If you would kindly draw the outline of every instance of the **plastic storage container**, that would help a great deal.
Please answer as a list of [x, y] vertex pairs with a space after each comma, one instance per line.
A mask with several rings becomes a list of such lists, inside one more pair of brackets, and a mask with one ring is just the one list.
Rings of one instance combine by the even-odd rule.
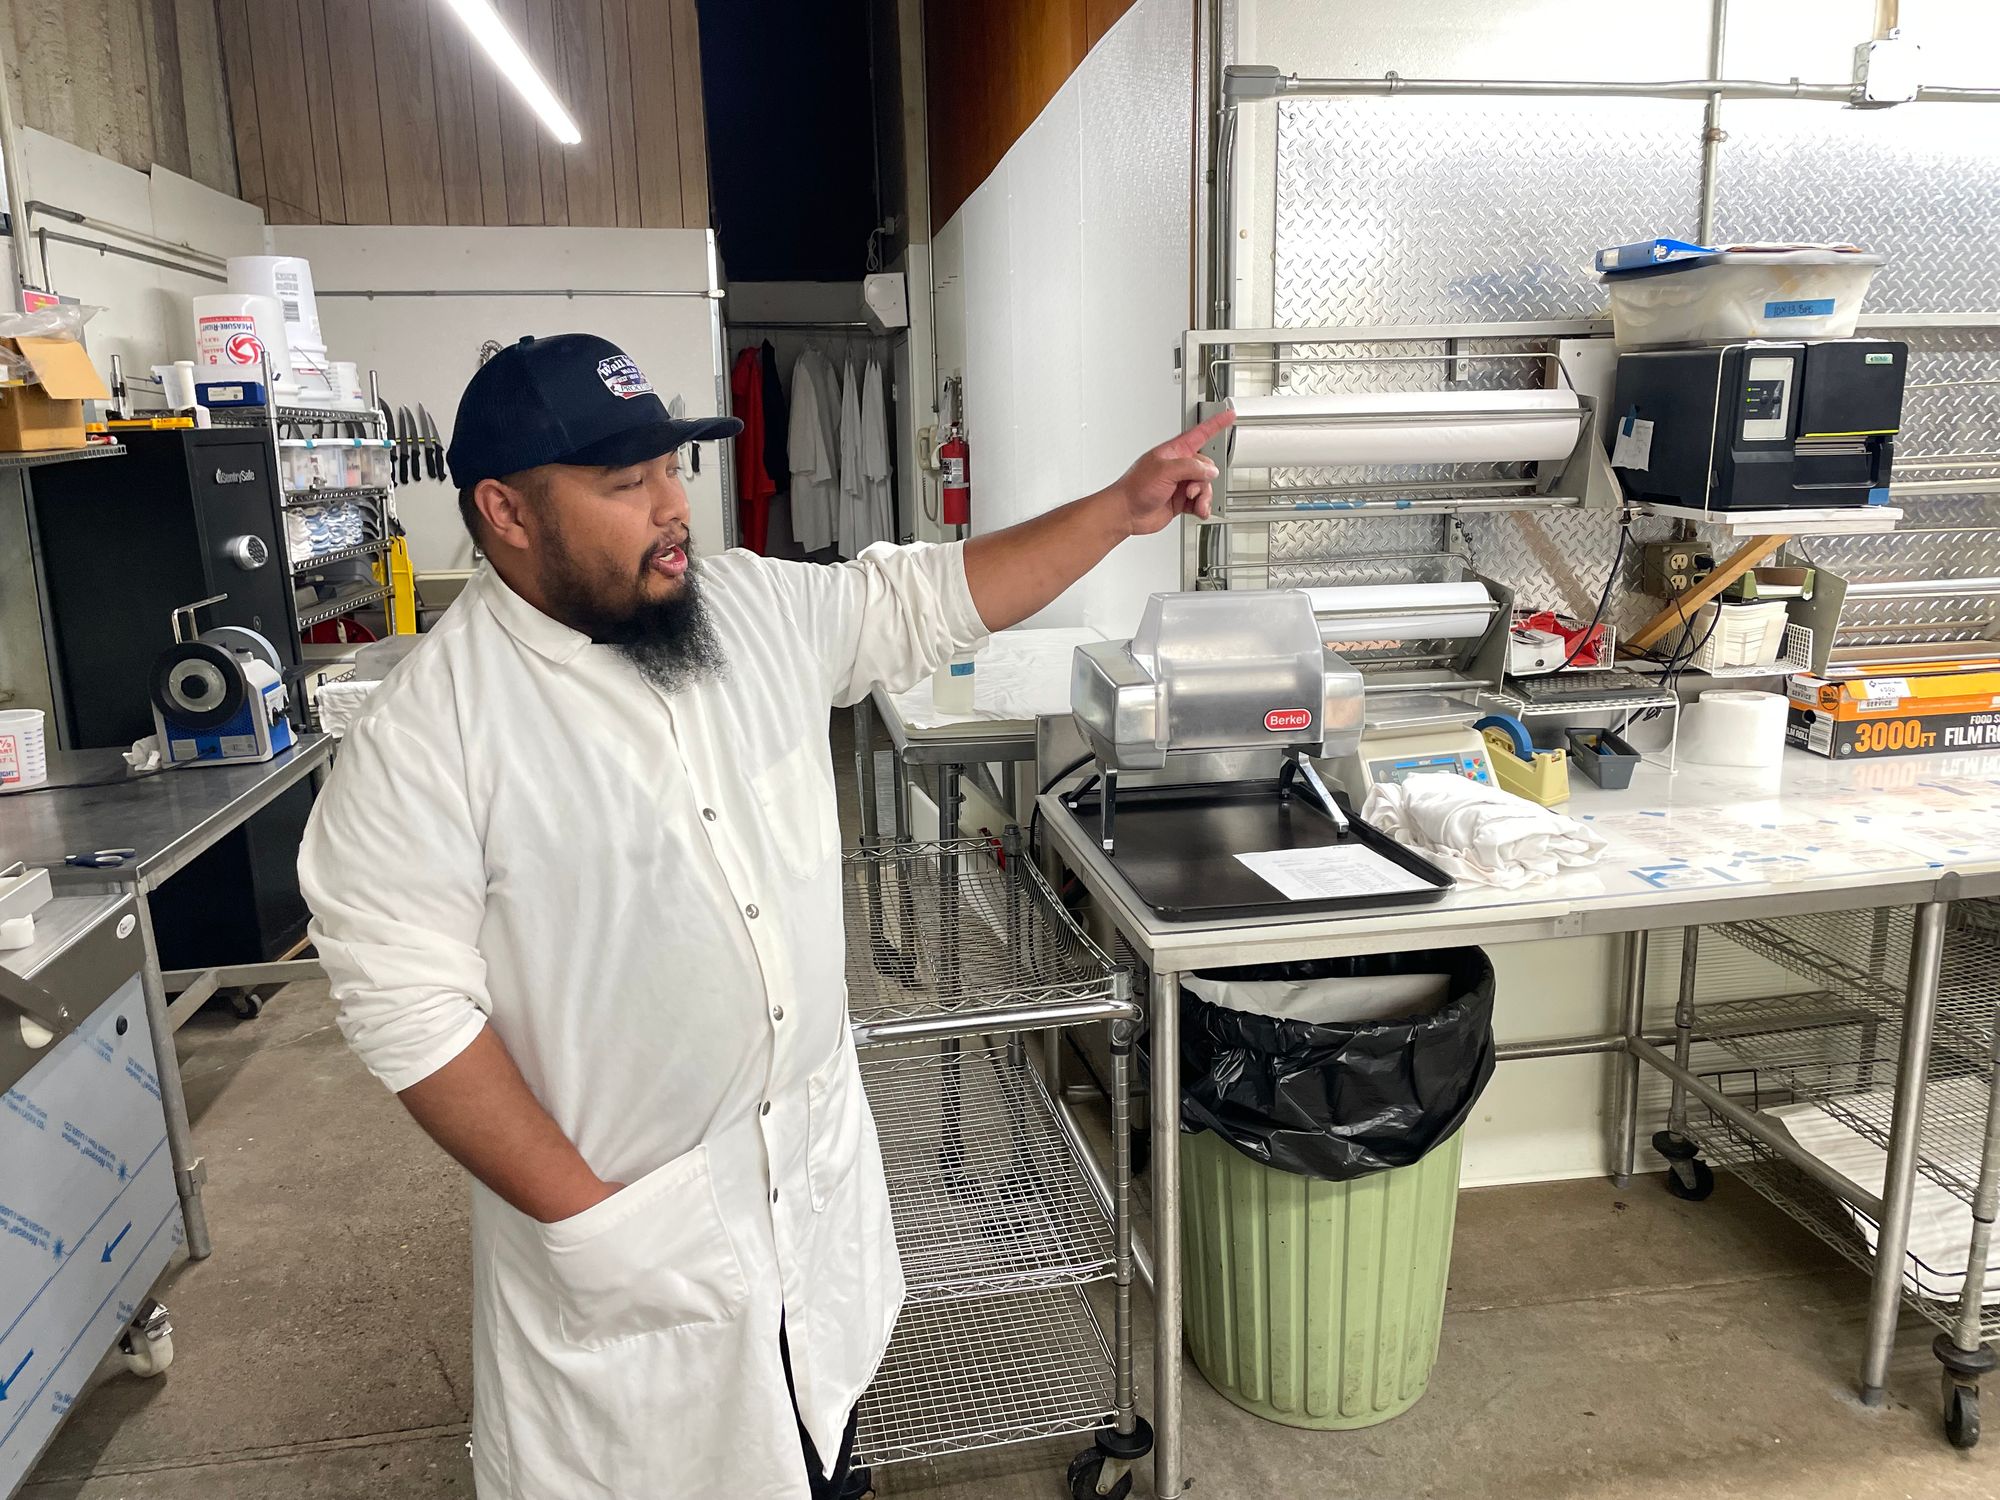
[[1622, 790], [1629, 787], [1634, 773], [1642, 758], [1624, 739], [1607, 730], [1571, 728], [1567, 732], [1570, 763], [1581, 768], [1590, 781], [1607, 790]]
[[1700, 607], [1690, 622], [1692, 640], [1702, 643], [1690, 659], [1689, 665], [1704, 672], [1775, 663], [1782, 654], [1789, 615], [1785, 600], [1736, 602], [1721, 601]]
[[1751, 339], [1819, 340], [1852, 337], [1865, 295], [1884, 259], [1864, 252], [1829, 249], [1756, 250], [1738, 249], [1682, 258], [1600, 277], [1609, 294], [1615, 342], [1620, 349]]
[[37, 709], [0, 710], [0, 788], [9, 790], [40, 785], [47, 780], [46, 743], [46, 717], [44, 711]]
[[1456, 1205], [1463, 1124], [1494, 1069], [1492, 969], [1483, 952], [1471, 948], [1321, 961], [1191, 977], [1182, 997], [1184, 1130], [1181, 1157], [1185, 1318], [1190, 1353], [1205, 1378], [1236, 1406], [1285, 1425], [1318, 1430], [1373, 1426], [1410, 1408], [1425, 1392], [1438, 1351]]

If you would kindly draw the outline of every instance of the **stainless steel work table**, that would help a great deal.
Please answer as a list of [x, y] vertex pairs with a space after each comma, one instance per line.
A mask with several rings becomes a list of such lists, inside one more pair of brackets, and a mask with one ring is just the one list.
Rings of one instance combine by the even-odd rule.
[[[878, 685], [854, 710], [854, 733], [863, 847], [878, 847], [881, 843], [873, 750], [873, 723], [878, 717], [890, 737], [898, 781], [895, 792], [898, 843], [910, 839], [907, 790], [911, 777], [927, 777], [938, 808], [940, 842], [960, 837], [961, 780], [986, 765], [1033, 762], [1037, 753], [1037, 721], [1031, 712], [1015, 718], [959, 718], [933, 725], [914, 723], [904, 707], [913, 696], [929, 702], [921, 689], [899, 696]], [[1067, 713], [1070, 658], [1078, 644], [1102, 639], [1100, 632], [1085, 628], [1029, 628], [1000, 632], [989, 639], [981, 654], [979, 670], [992, 679], [1005, 672], [1010, 699], [1024, 709]], [[1011, 800], [1005, 788], [991, 789], [1004, 805]]]
[[[1616, 1178], [1628, 1178], [1636, 1166], [1640, 1063], [1656, 1068], [1675, 1084], [1677, 1122], [1690, 1096], [1876, 1218], [1880, 1226], [1860, 1387], [1864, 1402], [1879, 1403], [1896, 1329], [1945, 922], [1950, 901], [2000, 894], [2000, 798], [2000, 755], [1973, 755], [1836, 763], [1788, 750], [1779, 777], [1683, 765], [1678, 774], [1644, 766], [1626, 793], [1579, 785], [1564, 810], [1614, 835], [1601, 865], [1517, 890], [1462, 887], [1431, 904], [1351, 915], [1177, 923], [1161, 919], [1140, 901], [1085, 827], [1050, 793], [1038, 799], [1044, 843], [1080, 881], [1104, 916], [1152, 972], [1145, 1002], [1150, 1025], [1157, 1494], [1182, 1492], [1182, 1323], [1178, 996], [1182, 974], [1196, 969], [1402, 950], [1600, 935], [1624, 936], [1618, 1032], [1500, 1050], [1502, 1059], [1610, 1052], [1622, 1058], [1611, 1161]], [[1686, 940], [1674, 1052], [1663, 1051], [1644, 1035], [1643, 991], [1648, 933], [1758, 918], [1908, 906], [1916, 908], [1885, 1185], [1878, 1198], [1802, 1152], [1782, 1132], [1703, 1082], [1686, 1067], [1694, 984], [1693, 943]], [[1712, 864], [1669, 851], [1678, 822], [1686, 844], [1717, 845]], [[1750, 831], [1731, 852], [1717, 834], [1723, 817]], [[1651, 853], [1641, 841], [1655, 827], [1662, 845]]]
[[[154, 1043], [168, 1139], [191, 1258], [204, 1258], [212, 1249], [199, 1190], [206, 1174], [193, 1143], [173, 1037], [178, 1027], [220, 987], [284, 982], [321, 973], [316, 960], [264, 963], [162, 973], [149, 895], [304, 777], [323, 778], [333, 756], [333, 740], [323, 735], [305, 735], [289, 750], [263, 763], [203, 765], [136, 775], [128, 772], [119, 750], [105, 749], [50, 753], [49, 786], [0, 795], [0, 847], [9, 859], [48, 867], [58, 887], [108, 886], [133, 893], [144, 950], [142, 981]], [[74, 868], [63, 863], [69, 853], [132, 847], [136, 855], [111, 869]]]

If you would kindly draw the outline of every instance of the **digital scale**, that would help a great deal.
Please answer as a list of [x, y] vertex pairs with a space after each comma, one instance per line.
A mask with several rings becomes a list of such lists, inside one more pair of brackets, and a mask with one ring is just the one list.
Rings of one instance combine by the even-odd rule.
[[1328, 762], [1333, 776], [1359, 806], [1375, 784], [1399, 784], [1414, 775], [1436, 773], [1458, 774], [1483, 785], [1495, 785], [1484, 737], [1472, 726], [1486, 711], [1472, 699], [1442, 694], [1383, 694], [1366, 701], [1364, 732], [1355, 751]]

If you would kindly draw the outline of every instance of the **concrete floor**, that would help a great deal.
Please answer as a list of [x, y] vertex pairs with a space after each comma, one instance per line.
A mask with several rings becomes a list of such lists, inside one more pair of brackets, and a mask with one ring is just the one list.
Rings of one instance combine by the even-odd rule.
[[[2000, 1458], [1991, 1447], [1961, 1455], [1942, 1442], [1928, 1324], [1905, 1317], [1884, 1408], [1864, 1410], [1851, 1394], [1865, 1318], [1866, 1282], [1796, 1225], [1726, 1178], [1706, 1205], [1681, 1204], [1649, 1177], [1622, 1194], [1600, 1181], [1470, 1191], [1462, 1195], [1443, 1348], [1429, 1395], [1404, 1417], [1360, 1434], [1310, 1434], [1268, 1425], [1233, 1409], [1189, 1369], [1188, 1462], [1196, 1496], [1483, 1500], [1501, 1497], [1706, 1500], [1949, 1500], [2000, 1495]], [[179, 1037], [197, 1140], [208, 1161], [213, 1258], [171, 1268], [159, 1293], [175, 1316], [177, 1361], [166, 1377], [146, 1382], [106, 1369], [21, 1493], [24, 1500], [214, 1500], [281, 1495], [288, 1500], [435, 1500], [472, 1494], [464, 1443], [470, 1405], [467, 1198], [460, 1175], [344, 1049], [323, 985], [297, 985], [247, 1024], [213, 1011], [194, 1018]], [[881, 1473], [882, 1493], [935, 1500], [1059, 1500], [1074, 1440]]]

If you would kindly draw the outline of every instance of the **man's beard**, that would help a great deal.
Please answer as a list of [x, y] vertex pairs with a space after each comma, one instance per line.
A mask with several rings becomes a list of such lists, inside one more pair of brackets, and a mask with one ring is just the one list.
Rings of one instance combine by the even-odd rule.
[[[726, 658], [698, 580], [699, 569], [690, 537], [680, 544], [688, 562], [679, 587], [665, 599], [649, 600], [640, 595], [637, 603], [622, 611], [610, 608], [598, 599], [557, 531], [541, 538], [545, 555], [542, 583], [547, 602], [560, 619], [596, 643], [610, 645], [627, 658], [648, 680], [664, 692], [673, 693], [724, 673]], [[657, 548], [641, 562], [641, 577], [648, 576]]]

